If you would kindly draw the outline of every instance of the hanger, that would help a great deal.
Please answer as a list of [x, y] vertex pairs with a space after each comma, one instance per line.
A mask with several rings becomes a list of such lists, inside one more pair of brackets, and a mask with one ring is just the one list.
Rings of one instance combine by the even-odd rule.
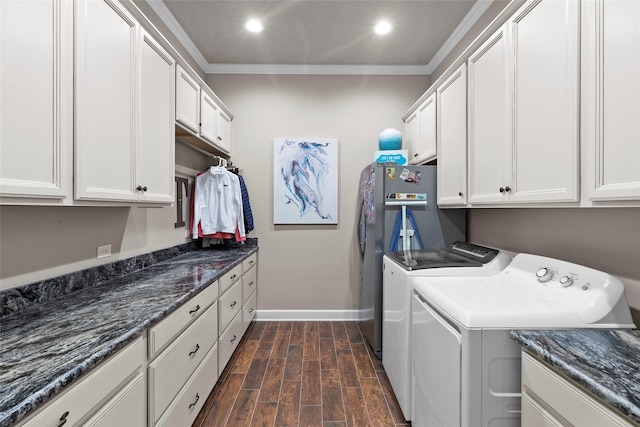
[[221, 157], [217, 156], [216, 156], [212, 158], [219, 161], [216, 163], [218, 164], [214, 164], [211, 166], [217, 166], [226, 168], [227, 166], [227, 160]]

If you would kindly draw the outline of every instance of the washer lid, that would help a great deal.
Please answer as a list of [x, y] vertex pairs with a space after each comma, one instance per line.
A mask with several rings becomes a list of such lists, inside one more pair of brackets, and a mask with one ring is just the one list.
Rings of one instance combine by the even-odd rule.
[[[502, 272], [486, 277], [445, 277], [417, 278], [413, 280], [414, 289], [432, 306], [465, 327], [478, 328], [523, 329], [530, 328], [634, 328], [624, 292], [624, 286], [619, 280], [605, 273], [557, 260], [526, 254], [518, 254]], [[542, 282], [537, 279], [536, 272], [541, 266], [557, 272], [553, 279]], [[561, 277], [572, 277], [572, 285], [567, 286]]]

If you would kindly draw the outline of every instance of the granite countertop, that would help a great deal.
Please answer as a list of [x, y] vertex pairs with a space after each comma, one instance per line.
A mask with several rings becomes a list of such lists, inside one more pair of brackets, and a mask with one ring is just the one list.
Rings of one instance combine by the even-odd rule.
[[604, 402], [638, 424], [640, 419], [640, 330], [612, 330], [583, 329], [577, 330], [512, 331], [511, 336], [533, 354], [573, 380]]
[[198, 250], [184, 253], [142, 269], [69, 294], [61, 298], [39, 303], [0, 319], [0, 427], [10, 426], [56, 395], [65, 387], [119, 350], [175, 310], [226, 272], [257, 250], [257, 243], [223, 250]]

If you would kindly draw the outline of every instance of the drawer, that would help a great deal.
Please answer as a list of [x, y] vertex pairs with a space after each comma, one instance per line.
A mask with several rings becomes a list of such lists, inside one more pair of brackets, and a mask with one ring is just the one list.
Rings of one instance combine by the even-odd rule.
[[256, 290], [257, 286], [257, 268], [253, 268], [246, 273], [242, 275], [243, 298], [243, 302], [247, 300], [252, 293]]
[[202, 363], [188, 381], [183, 389], [171, 404], [162, 418], [158, 421], [157, 426], [167, 427], [186, 426], [191, 426], [207, 399], [217, 380], [219, 375], [218, 368], [218, 347], [216, 343], [205, 357]]
[[220, 337], [218, 342], [219, 348], [219, 372], [222, 372], [242, 338], [242, 315], [238, 314], [233, 319], [225, 331]]
[[220, 294], [224, 293], [228, 289], [236, 282], [240, 279], [242, 271], [242, 267], [240, 263], [233, 268], [222, 276], [219, 280], [219, 290]]
[[149, 366], [149, 411], [151, 419], [154, 423], [158, 420], [215, 343], [217, 339], [217, 302], [210, 307], [164, 351]]
[[257, 264], [257, 252], [256, 252], [251, 255], [242, 261], [242, 273], [244, 274]]
[[28, 427], [56, 426], [65, 418], [67, 425], [75, 425], [98, 409], [97, 405], [118, 392], [123, 385], [137, 373], [141, 372], [141, 368], [146, 362], [146, 342], [142, 336], [97, 367], [78, 383], [70, 385], [66, 391], [40, 412], [23, 425]]
[[218, 281], [215, 281], [170, 315], [164, 319], [158, 324], [149, 330], [149, 358], [151, 359], [171, 341], [178, 333], [184, 329], [210, 305], [217, 299], [218, 293]]
[[242, 310], [243, 320], [243, 331], [247, 331], [246, 330], [252, 320], [255, 318], [257, 306], [257, 292], [253, 292], [249, 297], [243, 306]]
[[[537, 406], [572, 425], [581, 426], [589, 425], [602, 427], [613, 426], [629, 426], [633, 425], [616, 414], [594, 398], [581, 390], [527, 353], [523, 352], [522, 357], [522, 373], [523, 395], [537, 404]], [[523, 413], [523, 426], [529, 425], [530, 411], [526, 410]]]
[[116, 426], [139, 427], [145, 427], [147, 424], [147, 410], [146, 375], [142, 371], [131, 381], [113, 398], [105, 405], [83, 426], [87, 427], [111, 427]]
[[227, 326], [240, 310], [242, 303], [242, 289], [241, 282], [238, 282], [219, 298], [219, 329], [218, 333], [220, 334], [225, 330]]

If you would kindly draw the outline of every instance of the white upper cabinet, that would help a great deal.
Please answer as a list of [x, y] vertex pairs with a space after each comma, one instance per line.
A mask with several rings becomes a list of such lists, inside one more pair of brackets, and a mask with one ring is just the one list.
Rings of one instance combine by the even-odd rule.
[[467, 186], [467, 80], [466, 65], [462, 64], [460, 68], [441, 85], [436, 89], [437, 99], [437, 128], [438, 178], [437, 182], [438, 190], [438, 205], [462, 206], [467, 204], [466, 190]]
[[579, 96], [579, 3], [573, 0], [555, 1], [529, 0], [519, 9], [501, 30], [495, 34], [469, 58], [470, 90], [470, 203], [531, 203], [572, 202], [578, 200]]
[[582, 14], [583, 26], [582, 64], [583, 142], [586, 152], [586, 183], [589, 199], [593, 201], [640, 200], [640, 2], [619, 0], [589, 0], [584, 3]]
[[13, 1], [0, 1], [0, 61], [2, 68], [0, 79], [0, 193], [3, 202], [27, 203], [27, 197], [35, 203], [41, 202], [61, 204], [71, 198], [72, 163], [73, 75], [73, 5], [71, 1], [48, 0], [39, 2]]
[[414, 148], [413, 153], [410, 157], [412, 164], [422, 164], [435, 159], [437, 146], [436, 123], [436, 94], [433, 92], [417, 110], [417, 136]]
[[176, 73], [176, 123], [188, 132], [177, 130], [180, 137], [187, 137], [193, 142], [192, 136], [197, 137], [196, 146], [208, 150], [212, 147], [216, 153], [230, 154], [231, 149], [230, 132], [231, 116], [223, 111], [219, 103], [186, 70], [178, 65]]
[[417, 111], [413, 111], [404, 121], [403, 148], [408, 150], [408, 160], [411, 164], [415, 153], [418, 134], [418, 118]]
[[510, 177], [511, 165], [511, 139], [510, 135], [511, 119], [508, 55], [508, 46], [506, 26], [498, 31], [470, 56], [468, 62], [469, 84], [468, 108], [469, 142], [469, 203], [496, 203], [502, 200], [504, 192], [500, 193], [499, 188], [504, 188]]
[[515, 15], [509, 23], [512, 32], [514, 85], [513, 104], [513, 180], [504, 184], [512, 187], [509, 197], [512, 202], [569, 202], [578, 200], [579, 124], [579, 78], [580, 74], [579, 47], [579, 18], [580, 2], [573, 0], [529, 0]]
[[225, 152], [230, 153], [231, 151], [231, 123], [232, 119], [231, 116], [221, 109], [218, 109], [218, 135], [216, 144]]
[[188, 129], [197, 134], [200, 130], [200, 86], [180, 65], [176, 65], [176, 121]]
[[135, 188], [135, 116], [135, 97], [137, 38], [137, 24], [134, 18], [117, 3], [106, 0], [86, 0], [75, 3], [76, 31], [76, 109], [75, 170], [76, 198], [81, 199], [135, 201], [139, 197]]
[[135, 20], [119, 3], [109, 0], [85, 0], [76, 3], [76, 96], [75, 183], [76, 199], [134, 202], [173, 202], [173, 113], [174, 63], [170, 56], [146, 35]]
[[136, 187], [142, 186], [143, 190], [139, 195], [141, 201], [172, 203], [174, 199], [174, 171], [175, 165], [174, 128], [174, 107], [175, 61], [159, 44], [144, 31], [142, 31], [141, 43], [140, 70], [139, 122], [137, 152]]

